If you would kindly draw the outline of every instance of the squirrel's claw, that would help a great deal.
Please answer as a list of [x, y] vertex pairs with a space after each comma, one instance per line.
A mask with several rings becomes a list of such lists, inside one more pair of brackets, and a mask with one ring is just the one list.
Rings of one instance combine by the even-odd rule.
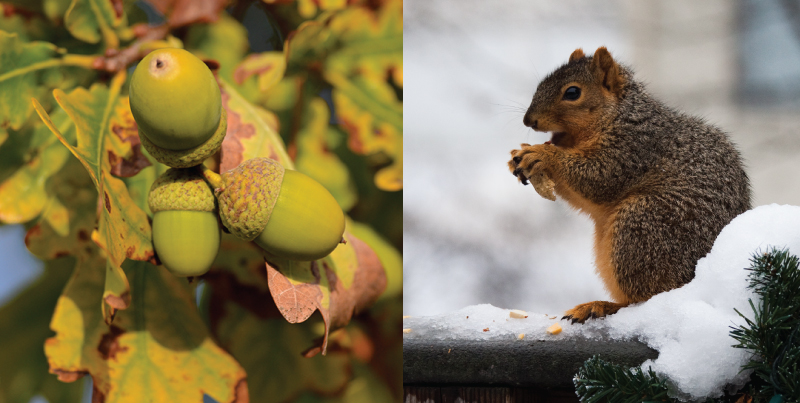
[[528, 179], [524, 174], [521, 168], [517, 168], [513, 171], [513, 175], [519, 178], [523, 185], [527, 185], [528, 183]]
[[581, 304], [566, 312], [562, 319], [566, 319], [571, 320], [573, 324], [578, 323], [583, 323], [588, 319], [598, 319], [615, 313], [620, 309], [628, 305], [626, 304], [603, 301], [595, 301], [593, 302]]
[[[517, 157], [515, 156], [509, 161], [508, 165], [511, 172], [514, 176], [518, 178], [520, 182], [524, 185], [529, 185], [528, 179], [522, 172], [521, 168], [518, 165], [521, 160], [521, 157]], [[513, 156], [513, 150], [512, 153]]]
[[571, 324], [579, 323], [583, 323], [585, 322], [585, 318], [584, 320], [580, 320], [580, 319], [571, 315], [566, 315], [562, 317], [561, 320], [570, 320], [571, 322]]

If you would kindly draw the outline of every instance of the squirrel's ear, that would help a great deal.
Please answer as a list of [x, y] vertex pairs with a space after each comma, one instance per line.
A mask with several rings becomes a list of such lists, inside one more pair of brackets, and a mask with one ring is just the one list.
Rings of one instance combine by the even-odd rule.
[[583, 51], [582, 48], [578, 48], [573, 52], [569, 58], [569, 63], [571, 63], [577, 60], [584, 58], [585, 56]]
[[596, 51], [593, 57], [592, 64], [592, 70], [598, 80], [604, 87], [615, 95], [619, 95], [624, 80], [621, 74], [620, 67], [614, 60], [611, 55], [605, 47], [599, 47]]

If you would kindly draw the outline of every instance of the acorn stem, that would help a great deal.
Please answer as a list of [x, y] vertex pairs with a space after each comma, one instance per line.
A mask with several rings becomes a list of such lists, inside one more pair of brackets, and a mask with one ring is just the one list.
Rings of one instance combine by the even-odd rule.
[[222, 188], [223, 184], [222, 185], [222, 180], [220, 175], [214, 172], [209, 168], [203, 164], [199, 164], [198, 168], [208, 183], [215, 189]]

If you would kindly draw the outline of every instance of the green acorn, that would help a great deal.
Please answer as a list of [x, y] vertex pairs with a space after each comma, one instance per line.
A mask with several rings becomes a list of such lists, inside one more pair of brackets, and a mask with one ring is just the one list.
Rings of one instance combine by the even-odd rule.
[[214, 196], [210, 187], [199, 172], [193, 169], [173, 169], [168, 170], [152, 184], [148, 197], [148, 204], [154, 214], [152, 226], [154, 248], [164, 266], [175, 275], [183, 277], [202, 275], [208, 271], [218, 252], [220, 245], [220, 230], [216, 213], [217, 209]]
[[205, 63], [184, 49], [167, 48], [155, 50], [142, 59], [131, 77], [129, 93], [131, 111], [138, 126], [142, 143], [149, 153], [160, 162], [175, 168], [186, 168], [198, 165], [218, 150], [225, 136], [227, 125], [226, 112], [222, 106], [219, 87], [213, 74]]
[[221, 178], [207, 169], [205, 175], [216, 188], [215, 192], [219, 205], [219, 212], [222, 223], [231, 233], [244, 240], [253, 241], [268, 253], [278, 257], [303, 261], [320, 259], [331, 253], [341, 241], [345, 225], [344, 214], [334, 198], [322, 185], [300, 172], [286, 169], [276, 161], [266, 158], [256, 158], [244, 162], [234, 169], [221, 174]]

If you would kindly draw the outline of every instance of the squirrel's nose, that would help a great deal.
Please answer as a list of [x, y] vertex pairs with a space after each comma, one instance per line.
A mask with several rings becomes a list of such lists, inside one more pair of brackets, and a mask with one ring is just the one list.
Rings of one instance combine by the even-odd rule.
[[523, 124], [536, 130], [538, 125], [538, 120], [532, 120], [529, 115], [526, 114], [523, 118]]

